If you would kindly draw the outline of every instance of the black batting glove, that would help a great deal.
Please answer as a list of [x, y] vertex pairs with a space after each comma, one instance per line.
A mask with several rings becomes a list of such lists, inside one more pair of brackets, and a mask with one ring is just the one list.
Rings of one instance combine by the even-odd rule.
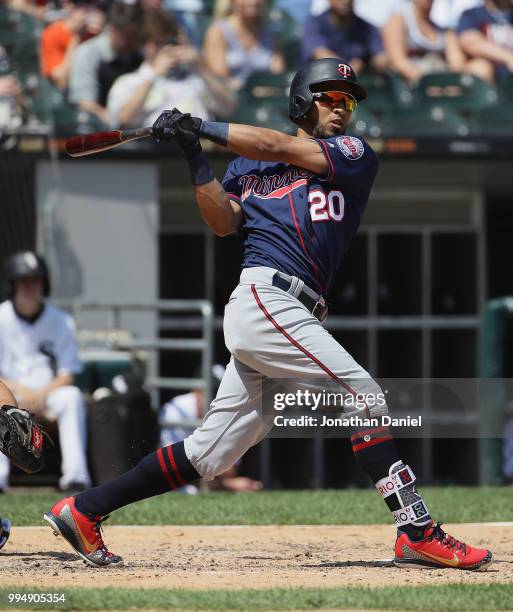
[[199, 134], [202, 120], [192, 116], [188, 113], [182, 113], [175, 108], [170, 111], [164, 111], [158, 118], [153, 126], [153, 135], [157, 142], [165, 140], [171, 140], [177, 143], [182, 149], [186, 157], [190, 158], [194, 157], [200, 153], [202, 149], [199, 140]]
[[173, 139], [174, 131], [174, 125], [176, 117], [182, 116], [181, 112], [175, 108], [171, 110], [166, 110], [162, 112], [152, 126], [152, 135], [156, 142], [159, 143]]
[[199, 137], [199, 133], [202, 122], [201, 119], [194, 117], [187, 113], [177, 117], [174, 123], [174, 136], [173, 140], [182, 148], [186, 157], [191, 158], [199, 154], [202, 151]]

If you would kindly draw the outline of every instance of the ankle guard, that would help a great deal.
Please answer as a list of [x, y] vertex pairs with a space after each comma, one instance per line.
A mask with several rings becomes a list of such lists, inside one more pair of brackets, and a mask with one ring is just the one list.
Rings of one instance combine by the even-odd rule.
[[375, 483], [375, 487], [385, 500], [394, 517], [397, 528], [407, 524], [424, 525], [430, 522], [431, 518], [428, 510], [421, 496], [417, 492], [415, 486], [416, 477], [411, 469], [400, 460], [391, 466], [389, 470], [389, 476], [381, 479]]

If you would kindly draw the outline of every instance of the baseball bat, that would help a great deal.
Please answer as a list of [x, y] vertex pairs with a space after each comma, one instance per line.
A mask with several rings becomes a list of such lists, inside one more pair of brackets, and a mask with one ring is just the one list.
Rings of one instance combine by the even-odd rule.
[[110, 150], [124, 143], [151, 136], [153, 131], [152, 127], [146, 127], [130, 130], [119, 130], [99, 132], [89, 134], [70, 137], [65, 142], [65, 152], [72, 157], [78, 157], [90, 155], [100, 152]]

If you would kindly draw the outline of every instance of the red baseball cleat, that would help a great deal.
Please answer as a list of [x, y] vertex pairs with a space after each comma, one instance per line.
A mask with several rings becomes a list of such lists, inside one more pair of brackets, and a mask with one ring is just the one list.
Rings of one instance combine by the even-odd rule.
[[113, 565], [122, 565], [123, 561], [121, 557], [108, 551], [102, 539], [101, 523], [106, 517], [98, 517], [90, 518], [77, 510], [75, 506], [75, 497], [67, 497], [57, 502], [43, 518], [48, 522], [54, 531], [55, 535], [61, 535], [72, 547], [87, 564], [95, 567]]
[[418, 566], [436, 568], [452, 568], [470, 570], [480, 570], [490, 565], [493, 559], [492, 554], [489, 550], [476, 548], [464, 543], [445, 533], [441, 528], [441, 523], [431, 522], [424, 534], [424, 538], [418, 541], [412, 541], [406, 533], [399, 533], [395, 546], [395, 554], [394, 565], [399, 566]]

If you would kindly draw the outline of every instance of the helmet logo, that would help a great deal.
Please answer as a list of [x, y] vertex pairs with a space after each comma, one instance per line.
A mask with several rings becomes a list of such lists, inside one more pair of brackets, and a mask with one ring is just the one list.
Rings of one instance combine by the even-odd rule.
[[36, 256], [31, 252], [26, 252], [23, 256], [25, 262], [28, 267], [32, 269], [36, 269], [38, 266], [38, 262]]
[[349, 65], [345, 64], [339, 64], [337, 71], [345, 78], [347, 78], [351, 77], [352, 71], [351, 67]]

